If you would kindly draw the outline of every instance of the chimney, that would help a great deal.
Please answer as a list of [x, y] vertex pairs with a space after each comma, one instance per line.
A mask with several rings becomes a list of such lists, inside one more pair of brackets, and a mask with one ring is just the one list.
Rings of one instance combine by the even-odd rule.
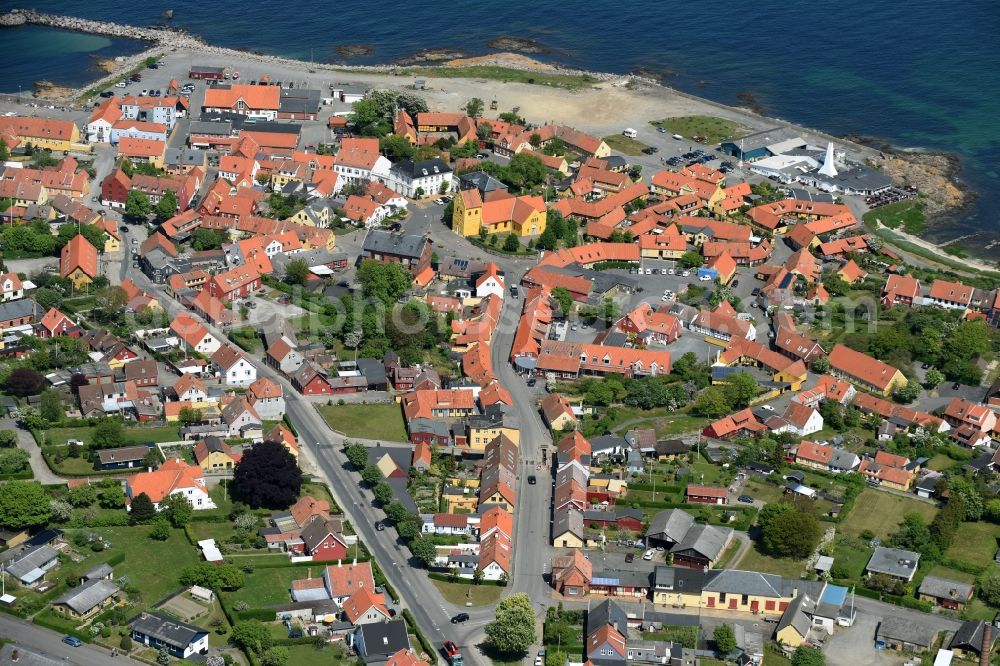
[[985, 622], [983, 628], [983, 635], [980, 653], [980, 666], [989, 666], [990, 662], [991, 634], [992, 626], [989, 622]]

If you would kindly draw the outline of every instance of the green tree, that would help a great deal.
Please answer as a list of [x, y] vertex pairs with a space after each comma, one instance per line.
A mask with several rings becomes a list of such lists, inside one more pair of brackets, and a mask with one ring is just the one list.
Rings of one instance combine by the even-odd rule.
[[290, 658], [290, 654], [287, 647], [271, 647], [260, 657], [260, 666], [286, 666]]
[[747, 407], [753, 399], [758, 393], [758, 386], [756, 381], [750, 374], [743, 372], [738, 372], [728, 377], [724, 386], [724, 392], [731, 407], [735, 409], [741, 409]]
[[180, 409], [178, 413], [178, 419], [181, 424], [186, 425], [190, 425], [200, 423], [202, 419], [202, 415], [200, 410], [189, 406], [185, 406]]
[[213, 229], [201, 228], [197, 228], [192, 232], [191, 239], [192, 248], [197, 251], [202, 251], [220, 249], [225, 238], [221, 233]]
[[894, 400], [903, 404], [911, 403], [919, 397], [921, 392], [921, 386], [915, 381], [910, 381], [905, 385], [896, 389], [893, 393]]
[[368, 455], [366, 447], [358, 443], [351, 443], [346, 450], [346, 456], [348, 460], [355, 469], [360, 470], [364, 468], [368, 462]]
[[804, 558], [811, 554], [818, 542], [820, 535], [820, 526], [816, 517], [810, 513], [806, 513], [795, 511], [785, 511], [774, 518], [762, 531], [762, 544], [767, 552], [779, 557]]
[[121, 421], [110, 419], [104, 419], [98, 423], [94, 431], [92, 444], [96, 449], [116, 448], [126, 445], [127, 439]]
[[558, 306], [560, 314], [567, 317], [572, 310], [574, 299], [568, 290], [564, 287], [559, 286], [552, 289], [551, 294], [552, 298]]
[[794, 652], [791, 661], [792, 666], [826, 666], [825, 656], [820, 648], [812, 646], [799, 646]]
[[132, 640], [128, 634], [124, 634], [119, 643], [119, 649], [126, 653], [130, 652], [132, 648]]
[[409, 514], [402, 520], [396, 523], [397, 532], [404, 541], [409, 543], [418, 537], [420, 533], [420, 527], [415, 516]]
[[794, 510], [794, 506], [786, 501], [766, 504], [758, 514], [756, 525], [762, 530], [766, 529], [774, 519], [785, 512]]
[[392, 501], [383, 508], [384, 511], [388, 519], [394, 523], [399, 523], [407, 517], [408, 513], [401, 503], [397, 501]]
[[40, 483], [33, 481], [12, 481], [0, 486], [0, 525], [14, 529], [29, 528], [44, 525], [49, 519], [51, 515], [51, 508], [48, 495]]
[[78, 486], [70, 490], [68, 494], [68, 500], [72, 506], [79, 508], [84, 508], [98, 503], [98, 490], [96, 486], [89, 484]]
[[383, 154], [393, 162], [404, 160], [410, 160], [414, 158], [416, 154], [416, 150], [405, 137], [397, 135], [389, 135], [380, 138], [380, 149]]
[[189, 523], [193, 515], [193, 508], [189, 501], [183, 496], [179, 494], [171, 494], [164, 501], [165, 511], [171, 525], [177, 528], [183, 527]]
[[147, 523], [156, 517], [156, 508], [148, 495], [144, 492], [132, 499], [131, 506], [131, 516], [133, 521], [137, 523]]
[[291, 285], [305, 285], [308, 279], [310, 271], [307, 262], [301, 259], [293, 259], [286, 264], [285, 275], [284, 281]]
[[138, 190], [131, 190], [128, 195], [125, 206], [125, 216], [134, 220], [145, 220], [152, 211], [153, 208], [148, 197], [145, 193]]
[[495, 611], [495, 620], [485, 626], [485, 631], [487, 638], [487, 643], [500, 654], [509, 655], [523, 654], [536, 641], [535, 616], [531, 601], [527, 594], [521, 593], [515, 593], [501, 600], [497, 605]]
[[482, 99], [478, 97], [473, 97], [466, 102], [464, 109], [471, 118], [476, 119], [483, 115], [482, 114], [484, 109], [484, 103]]
[[357, 279], [362, 286], [365, 297], [380, 301], [388, 307], [407, 291], [412, 283], [412, 274], [398, 263], [383, 263], [371, 260], [363, 260], [356, 274]]
[[56, 248], [60, 249], [63, 247], [77, 235], [83, 235], [86, 240], [97, 249], [103, 248], [106, 232], [99, 227], [94, 225], [80, 225], [73, 222], [59, 225], [57, 232]]
[[429, 539], [424, 537], [419, 537], [412, 540], [409, 545], [410, 550], [414, 557], [425, 565], [429, 567], [434, 564], [436, 556], [436, 549], [433, 542]]
[[368, 464], [362, 469], [361, 476], [363, 481], [368, 485], [374, 487], [379, 481], [383, 479], [383, 476], [379, 468], [372, 464]]
[[12, 429], [4, 429], [0, 431], [0, 448], [11, 448], [17, 446], [18, 440], [17, 432]]
[[46, 383], [44, 376], [34, 370], [27, 368], [15, 368], [7, 377], [4, 383], [4, 391], [18, 397], [25, 397], [38, 394], [44, 387]]
[[155, 211], [157, 219], [164, 221], [172, 217], [177, 214], [178, 206], [178, 201], [176, 196], [173, 191], [167, 190], [161, 197], [155, 207]]
[[518, 237], [515, 233], [511, 232], [506, 237], [504, 242], [503, 249], [508, 252], [516, 252], [520, 247], [520, 245]]
[[924, 381], [922, 383], [923, 387], [928, 390], [933, 390], [944, 381], [944, 376], [938, 369], [931, 367], [933, 368], [928, 369], [925, 375]]
[[69, 502], [63, 500], [54, 499], [50, 500], [51, 520], [59, 522], [66, 522], [72, 517], [73, 507]]
[[156, 661], [159, 666], [167, 666], [170, 664], [171, 658], [170, 654], [166, 646], [162, 646], [157, 654]]
[[688, 251], [683, 253], [678, 262], [683, 268], [694, 268], [702, 266], [704, 262], [702, 255], [694, 251]]
[[373, 489], [373, 494], [377, 502], [381, 505], [387, 504], [393, 498], [393, 492], [387, 481], [379, 481]]
[[99, 504], [101, 508], [110, 509], [119, 509], [124, 507], [126, 503], [126, 498], [121, 483], [114, 480], [108, 480], [102, 484], [99, 494]]
[[233, 628], [230, 638], [238, 646], [255, 655], [261, 655], [273, 646], [273, 640], [269, 630], [260, 620], [247, 620], [238, 622]]
[[0, 138], [0, 162], [4, 162], [10, 159], [10, 151], [8, 145], [4, 139]]
[[737, 641], [732, 626], [728, 624], [721, 624], [716, 627], [713, 633], [713, 638], [716, 648], [717, 653], [721, 655], [727, 655], [733, 652], [737, 649]]
[[153, 521], [153, 526], [149, 534], [149, 538], [160, 541], [166, 541], [170, 535], [170, 527], [166, 518], [159, 516], [157, 519]]
[[692, 407], [693, 411], [698, 415], [713, 418], [721, 417], [730, 411], [730, 405], [726, 394], [723, 388], [719, 386], [710, 386], [700, 393], [695, 400]]
[[995, 607], [1000, 606], [1000, 575], [996, 574], [981, 579], [978, 582], [978, 595], [989, 605]]

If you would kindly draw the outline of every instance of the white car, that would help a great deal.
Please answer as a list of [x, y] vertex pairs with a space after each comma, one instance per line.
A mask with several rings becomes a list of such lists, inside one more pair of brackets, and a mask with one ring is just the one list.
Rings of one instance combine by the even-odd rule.
[[682, 277], [689, 277], [690, 275], [690, 271], [686, 270], [682, 273]]
[[712, 279], [710, 275], [706, 274], [705, 275], [701, 275], [699, 278], [700, 281], [711, 281]]
[[668, 275], [675, 275], [675, 271], [673, 268], [669, 268], [671, 269], [668, 269]]
[[643, 560], [648, 561], [652, 560], [655, 553], [655, 550], [651, 549], [645, 552], [643, 556]]
[[671, 296], [665, 294], [661, 297], [661, 301], [663, 302], [666, 302], [671, 300]]
[[762, 409], [769, 411], [775, 411], [773, 406], [769, 405], [764, 405], [763, 404]]
[[443, 199], [439, 198], [437, 200], [436, 198], [433, 202], [438, 205], [445, 205], [446, 202]]
[[123, 88], [127, 87], [127, 83], [124, 81], [120, 81], [114, 85], [118, 88]]

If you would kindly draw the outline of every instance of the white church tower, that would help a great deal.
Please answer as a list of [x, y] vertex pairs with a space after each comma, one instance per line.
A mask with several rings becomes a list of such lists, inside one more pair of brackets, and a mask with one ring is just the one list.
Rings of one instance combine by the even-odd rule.
[[834, 147], [832, 142], [828, 142], [826, 153], [823, 164], [818, 171], [819, 174], [829, 177], [835, 177], [838, 173], [834, 163]]

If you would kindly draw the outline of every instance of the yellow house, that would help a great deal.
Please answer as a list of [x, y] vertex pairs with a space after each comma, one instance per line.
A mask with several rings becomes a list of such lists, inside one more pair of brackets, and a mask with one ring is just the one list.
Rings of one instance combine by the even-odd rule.
[[448, 487], [443, 490], [442, 496], [445, 501], [447, 513], [470, 513], [474, 512], [478, 506], [478, 496], [473, 489], [466, 487]]
[[54, 151], [91, 151], [91, 145], [80, 143], [80, 133], [79, 128], [74, 121], [37, 117], [22, 117], [14, 116], [0, 119], [0, 133], [8, 133], [16, 137], [22, 145], [27, 143]]
[[479, 235], [482, 228], [489, 234], [507, 234], [512, 232], [521, 237], [534, 236], [544, 233], [547, 217], [547, 211], [543, 197], [537, 196], [523, 196], [484, 201], [477, 189], [464, 190], [455, 198], [452, 223], [453, 230], [466, 237]]
[[520, 433], [519, 429], [509, 426], [498, 425], [488, 426], [482, 426], [474, 425], [470, 427], [468, 439], [468, 445], [471, 450], [480, 453], [484, 452], [487, 444], [502, 435], [507, 437], [514, 445], [519, 447], [520, 441]]
[[0, 199], [9, 199], [13, 207], [19, 207], [23, 208], [33, 204], [40, 205], [48, 201], [49, 193], [46, 187], [40, 183], [30, 181], [25, 179], [0, 180]]
[[98, 251], [81, 233], [71, 239], [61, 250], [60, 259], [60, 276], [70, 280], [76, 288], [80, 288], [88, 284], [99, 275]]
[[271, 186], [273, 190], [278, 191], [290, 182], [304, 182], [308, 172], [307, 165], [289, 160], [285, 160], [276, 167], [272, 173], [271, 178]]
[[776, 637], [779, 643], [791, 648], [797, 648], [805, 642], [808, 636], [812, 623], [811, 619], [801, 608], [808, 599], [803, 593], [790, 602], [778, 625]]
[[199, 442], [194, 449], [194, 456], [199, 466], [206, 472], [214, 472], [234, 469], [237, 459], [230, 447], [218, 437], [210, 436]]

